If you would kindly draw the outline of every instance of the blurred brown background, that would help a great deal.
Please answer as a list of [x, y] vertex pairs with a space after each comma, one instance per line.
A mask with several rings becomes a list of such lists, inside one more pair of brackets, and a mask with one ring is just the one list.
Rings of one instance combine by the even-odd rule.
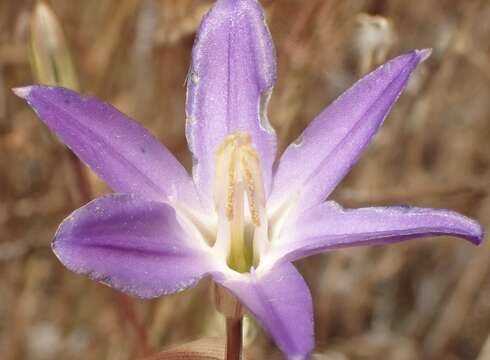
[[[490, 1], [480, 0], [436, 0], [416, 1], [394, 0], [263, 0], [278, 53], [278, 79], [269, 114], [278, 133], [282, 150], [325, 105], [378, 63], [411, 48], [433, 47], [433, 56], [421, 66], [391, 114], [378, 137], [333, 197], [348, 207], [395, 203], [451, 208], [479, 219], [487, 229], [490, 222], [489, 172], [490, 166]], [[67, 152], [23, 102], [12, 95], [9, 88], [34, 83], [28, 56], [30, 17], [36, 1], [0, 0], [0, 359], [134, 359], [168, 346], [206, 336], [222, 336], [223, 326], [208, 300], [208, 281], [185, 293], [151, 301], [130, 300], [105, 287], [64, 270], [50, 250], [50, 240], [60, 220], [83, 203]], [[490, 359], [490, 243], [475, 248], [460, 240], [437, 238], [393, 246], [351, 249], [318, 256], [298, 264], [313, 292], [315, 303], [317, 359], [341, 360]], [[195, 30], [212, 1], [194, 0], [53, 0], [47, 2], [61, 21], [80, 79], [81, 89], [116, 105], [155, 133], [186, 165], [191, 164], [184, 136], [185, 81]], [[246, 338], [255, 359], [281, 359], [270, 339], [251, 323]], [[96, 195], [109, 191], [91, 174], [90, 181]]]

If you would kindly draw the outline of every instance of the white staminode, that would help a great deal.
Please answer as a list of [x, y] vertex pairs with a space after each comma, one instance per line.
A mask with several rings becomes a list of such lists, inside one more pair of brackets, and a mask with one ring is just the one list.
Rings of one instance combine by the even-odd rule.
[[216, 210], [218, 214], [218, 227], [223, 231], [218, 231], [217, 242], [226, 243], [228, 257], [227, 262], [230, 267], [239, 272], [248, 272], [252, 266], [257, 266], [261, 254], [267, 242], [267, 221], [265, 211], [265, 192], [260, 167], [260, 161], [249, 134], [241, 132], [235, 132], [225, 138], [222, 144], [216, 151], [216, 172], [214, 186], [214, 201]]

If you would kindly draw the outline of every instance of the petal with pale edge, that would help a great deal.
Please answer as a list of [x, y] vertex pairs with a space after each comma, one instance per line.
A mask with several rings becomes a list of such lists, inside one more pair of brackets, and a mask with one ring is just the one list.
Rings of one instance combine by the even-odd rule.
[[453, 211], [411, 207], [377, 207], [354, 209], [344, 209], [339, 205], [333, 202], [327, 202], [306, 210], [292, 221], [290, 225], [285, 226], [280, 236], [273, 245], [271, 252], [272, 257], [286, 261], [292, 261], [325, 251], [329, 250], [356, 246], [389, 244], [422, 237], [447, 235], [465, 239], [475, 244], [479, 244], [483, 237], [483, 229], [477, 222]]
[[144, 298], [151, 298], [180, 291], [193, 285], [211, 269], [208, 254], [196, 243], [192, 242], [177, 221], [174, 209], [163, 203], [147, 201], [134, 195], [122, 194], [113, 194], [93, 201], [69, 215], [59, 227], [52, 245], [53, 250], [63, 264], [69, 269], [132, 295]]
[[189, 145], [195, 160], [193, 172], [194, 178], [204, 195], [210, 200], [214, 175], [215, 151], [223, 141], [224, 137], [236, 131], [246, 132], [250, 134], [260, 158], [266, 191], [270, 188], [272, 165], [275, 159], [276, 139], [274, 131], [268, 123], [266, 111], [268, 99], [275, 79], [275, 52], [260, 4], [255, 0], [218, 0], [203, 20], [193, 49], [192, 62], [187, 84], [187, 120], [186, 133]]
[[137, 194], [149, 200], [163, 201], [174, 195], [189, 206], [198, 206], [197, 194], [191, 178], [182, 166], [169, 151], [141, 126], [113, 107], [92, 97], [84, 97], [73, 91], [61, 87], [35, 86], [13, 89], [17, 95], [24, 98], [51, 130], [58, 135], [65, 144], [116, 192]]
[[288, 147], [280, 160], [275, 174], [270, 203], [271, 208], [279, 207], [292, 197], [300, 196], [306, 207], [323, 202], [348, 172], [371, 141], [394, 103], [406, 85], [416, 66], [431, 53], [428, 49], [404, 54], [386, 63], [359, 81], [322, 112], [306, 129], [297, 142]]
[[232, 277], [223, 277], [219, 275], [214, 276], [215, 281], [230, 290], [255, 317], [258, 321], [272, 337], [281, 350], [287, 355], [288, 359], [307, 359], [314, 346], [314, 336], [312, 302], [310, 291], [302, 277], [292, 264], [286, 262], [278, 265], [263, 274], [253, 271], [249, 274]]

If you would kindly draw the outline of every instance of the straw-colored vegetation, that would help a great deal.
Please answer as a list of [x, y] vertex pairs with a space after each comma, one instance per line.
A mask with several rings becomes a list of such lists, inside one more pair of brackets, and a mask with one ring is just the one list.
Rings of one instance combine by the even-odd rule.
[[[373, 144], [333, 196], [347, 207], [397, 203], [451, 208], [479, 219], [487, 229], [490, 224], [490, 46], [490, 2], [483, 0], [429, 0], [425, 1], [385, 0], [263, 0], [278, 53], [278, 79], [269, 114], [280, 138], [281, 149], [299, 134], [313, 116], [364, 73], [386, 59], [411, 48], [433, 47], [433, 56], [421, 66]], [[0, 359], [96, 359], [119, 360], [140, 358], [157, 350], [204, 336], [223, 336], [223, 324], [212, 308], [206, 280], [193, 290], [154, 301], [129, 300], [111, 289], [75, 275], [63, 268], [50, 250], [50, 241], [59, 221], [82, 202], [70, 157], [64, 148], [25, 104], [10, 93], [11, 87], [33, 83], [28, 53], [30, 18], [35, 1], [0, 0]], [[490, 242], [477, 249], [460, 240], [438, 238], [385, 247], [350, 249], [319, 256], [298, 264], [312, 289], [315, 302], [317, 359], [342, 360], [489, 359], [490, 303]], [[53, 0], [48, 2], [61, 21], [80, 79], [80, 89], [112, 103], [147, 127], [187, 165], [191, 163], [184, 136], [185, 80], [196, 26], [211, 2], [200, 0]], [[281, 359], [280, 355], [262, 331], [251, 323], [246, 339], [252, 359]], [[108, 191], [98, 179], [90, 175], [94, 196]]]

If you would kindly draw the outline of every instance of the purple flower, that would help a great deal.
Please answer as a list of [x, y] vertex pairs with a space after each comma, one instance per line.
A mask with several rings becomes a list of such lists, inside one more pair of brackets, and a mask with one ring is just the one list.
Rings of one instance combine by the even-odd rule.
[[430, 54], [429, 50], [413, 51], [393, 59], [359, 81], [319, 115], [276, 162], [276, 136], [267, 119], [267, 104], [275, 79], [275, 52], [260, 4], [254, 0], [218, 0], [203, 21], [194, 47], [188, 84], [186, 136], [194, 158], [192, 178], [167, 149], [135, 122], [109, 105], [66, 89], [38, 85], [15, 89], [16, 94], [25, 99], [49, 127], [94, 171], [111, 186], [115, 193], [95, 200], [70, 215], [58, 228], [52, 247], [61, 262], [71, 270], [135, 296], [150, 298], [181, 291], [207, 276], [231, 291], [258, 320], [289, 359], [305, 359], [313, 348], [313, 322], [311, 297], [306, 283], [290, 262], [321, 252], [350, 246], [388, 244], [424, 236], [453, 235], [478, 244], [482, 238], [482, 227], [475, 221], [451, 211], [402, 207], [381, 207], [347, 210], [332, 201], [324, 202], [353, 165], [370, 142], [418, 64]]

